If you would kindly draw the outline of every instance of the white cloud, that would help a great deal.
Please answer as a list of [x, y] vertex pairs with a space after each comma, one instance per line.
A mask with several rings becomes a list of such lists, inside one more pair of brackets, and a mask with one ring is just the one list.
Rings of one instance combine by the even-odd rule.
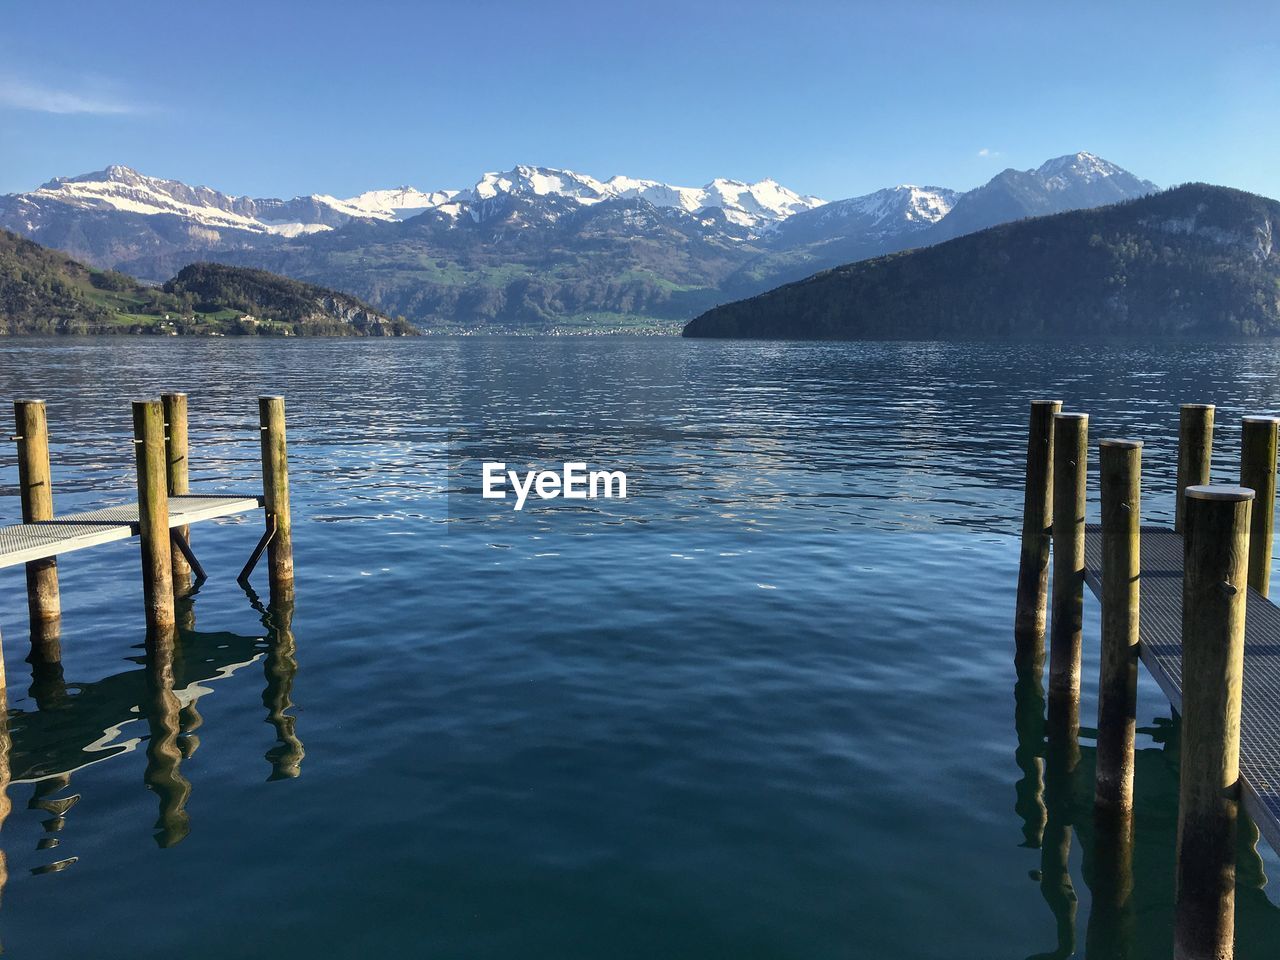
[[54, 114], [124, 115], [145, 112], [145, 106], [108, 95], [85, 93], [64, 89], [57, 89], [8, 77], [0, 77], [0, 108], [6, 108]]
[[983, 158], [992, 158], [1001, 156], [1001, 152], [990, 148], [985, 147], [977, 151], [977, 156]]

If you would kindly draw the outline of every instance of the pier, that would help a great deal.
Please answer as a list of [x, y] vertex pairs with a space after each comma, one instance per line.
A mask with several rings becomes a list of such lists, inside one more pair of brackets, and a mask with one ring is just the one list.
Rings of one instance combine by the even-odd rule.
[[0, 528], [0, 568], [25, 564], [33, 647], [37, 659], [58, 659], [57, 642], [61, 609], [57, 572], [57, 557], [104, 544], [138, 537], [142, 558], [142, 584], [147, 627], [152, 632], [169, 632], [176, 626], [175, 600], [187, 592], [208, 577], [188, 542], [192, 524], [263, 509], [265, 531], [237, 579], [244, 587], [263, 552], [267, 553], [272, 593], [292, 591], [293, 571], [284, 400], [277, 396], [258, 398], [263, 494], [215, 492], [191, 493], [189, 486], [188, 404], [186, 394], [170, 393], [158, 399], [133, 402], [134, 446], [137, 471], [137, 502], [62, 515], [55, 514], [46, 407], [42, 400], [19, 400], [14, 403], [17, 432], [11, 439], [17, 444], [22, 522]]
[[[1244, 806], [1269, 844], [1280, 853], [1280, 608], [1249, 587], [1246, 598], [1239, 761]], [[1139, 657], [1177, 712], [1183, 711], [1182, 591], [1184, 542], [1181, 536], [1168, 528], [1145, 526], [1141, 530], [1141, 604]], [[1101, 526], [1090, 524], [1086, 536], [1086, 581], [1094, 595], [1101, 600]]]
[[1174, 952], [1175, 960], [1225, 960], [1233, 956], [1238, 814], [1241, 805], [1273, 848], [1280, 853], [1280, 608], [1268, 600], [1280, 419], [1248, 416], [1241, 423], [1240, 485], [1213, 485], [1210, 479], [1215, 407], [1188, 403], [1181, 407], [1174, 528], [1142, 525], [1141, 440], [1100, 440], [1101, 524], [1087, 524], [1088, 415], [1061, 412], [1061, 401], [1036, 401], [1031, 408], [1026, 474], [1027, 483], [1015, 634], [1020, 682], [1040, 683], [1045, 657], [1045, 609], [1049, 609], [1049, 676], [1046, 731], [1049, 753], [1056, 775], [1070, 774], [1079, 763], [1082, 603], [1086, 583], [1102, 604], [1094, 811], [1099, 863], [1131, 863], [1134, 826], [1135, 733], [1138, 662], [1145, 664], [1181, 720]]

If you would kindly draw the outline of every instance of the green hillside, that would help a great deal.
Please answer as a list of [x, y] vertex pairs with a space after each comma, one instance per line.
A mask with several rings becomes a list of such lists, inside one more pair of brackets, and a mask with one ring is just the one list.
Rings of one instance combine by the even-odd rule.
[[162, 287], [147, 286], [122, 273], [92, 269], [66, 256], [7, 231], [0, 231], [0, 334], [78, 334], [101, 333], [319, 335], [404, 335], [418, 332], [407, 320], [388, 318], [356, 298], [261, 271], [210, 264], [192, 264]]

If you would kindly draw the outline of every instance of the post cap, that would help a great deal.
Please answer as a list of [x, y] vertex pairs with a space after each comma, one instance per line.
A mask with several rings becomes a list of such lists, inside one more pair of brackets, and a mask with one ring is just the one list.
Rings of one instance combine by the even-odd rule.
[[167, 397], [180, 397], [184, 398], [188, 396], [186, 392], [169, 391], [162, 394], [162, 398]]
[[1099, 445], [1103, 447], [1119, 449], [1142, 449], [1144, 441], [1118, 439], [1114, 438], [1105, 438], [1099, 440]]
[[1259, 415], [1252, 415], [1242, 417], [1242, 423], [1280, 423], [1280, 417]]
[[1034, 406], [1058, 406], [1060, 407], [1063, 402], [1062, 400], [1050, 400], [1042, 399], [1040, 400], [1032, 400], [1031, 403]]
[[258, 398], [261, 400], [280, 400], [282, 401], [286, 398], [282, 395], [262, 395]]
[[19, 399], [14, 401], [14, 405], [16, 406], [32, 404], [38, 404], [43, 405], [46, 401], [43, 399]]
[[1185, 403], [1181, 405], [1181, 410], [1215, 410], [1215, 404], [1192, 403]]
[[1055, 414], [1055, 419], [1082, 421], [1088, 421], [1088, 414], [1084, 413], [1077, 413], [1067, 412], [1065, 413], [1059, 413]]
[[1189, 499], [1212, 501], [1230, 501], [1237, 502], [1254, 500], [1255, 490], [1237, 485], [1194, 485], [1186, 488], [1185, 496]]

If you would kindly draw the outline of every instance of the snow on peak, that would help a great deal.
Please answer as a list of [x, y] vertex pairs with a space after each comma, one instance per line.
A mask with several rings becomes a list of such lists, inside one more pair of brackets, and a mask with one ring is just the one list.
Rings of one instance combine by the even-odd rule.
[[402, 220], [428, 209], [438, 208], [448, 204], [459, 196], [460, 192], [455, 190], [445, 190], [425, 192], [411, 186], [402, 186], [397, 188], [367, 191], [357, 196], [344, 200], [328, 197], [322, 199], [347, 210], [354, 216], [386, 220]]
[[1090, 183], [1110, 177], [1127, 173], [1122, 168], [1091, 153], [1083, 152], [1062, 156], [1047, 161], [1034, 171], [1052, 188], [1060, 189], [1072, 182]]
[[926, 225], [937, 222], [949, 213], [957, 197], [956, 191], [940, 187], [903, 184], [831, 204], [831, 214], [845, 217], [855, 215], [866, 218], [869, 226], [900, 222]]
[[510, 171], [486, 173], [476, 184], [472, 191], [475, 197], [482, 200], [492, 199], [502, 193], [535, 196], [557, 195], [589, 203], [606, 198], [605, 185], [591, 177], [566, 170], [552, 168], [518, 165]]
[[486, 174], [471, 191], [474, 198], [486, 200], [503, 193], [541, 196], [554, 195], [589, 204], [608, 199], [642, 199], [658, 207], [674, 208], [690, 214], [709, 208], [721, 208], [730, 221], [746, 227], [758, 228], [784, 219], [797, 212], [819, 206], [824, 202], [816, 197], [802, 196], [769, 179], [751, 183], [727, 179], [716, 179], [702, 187], [677, 186], [657, 181], [617, 175], [604, 182], [574, 171], [520, 165], [507, 172]]

